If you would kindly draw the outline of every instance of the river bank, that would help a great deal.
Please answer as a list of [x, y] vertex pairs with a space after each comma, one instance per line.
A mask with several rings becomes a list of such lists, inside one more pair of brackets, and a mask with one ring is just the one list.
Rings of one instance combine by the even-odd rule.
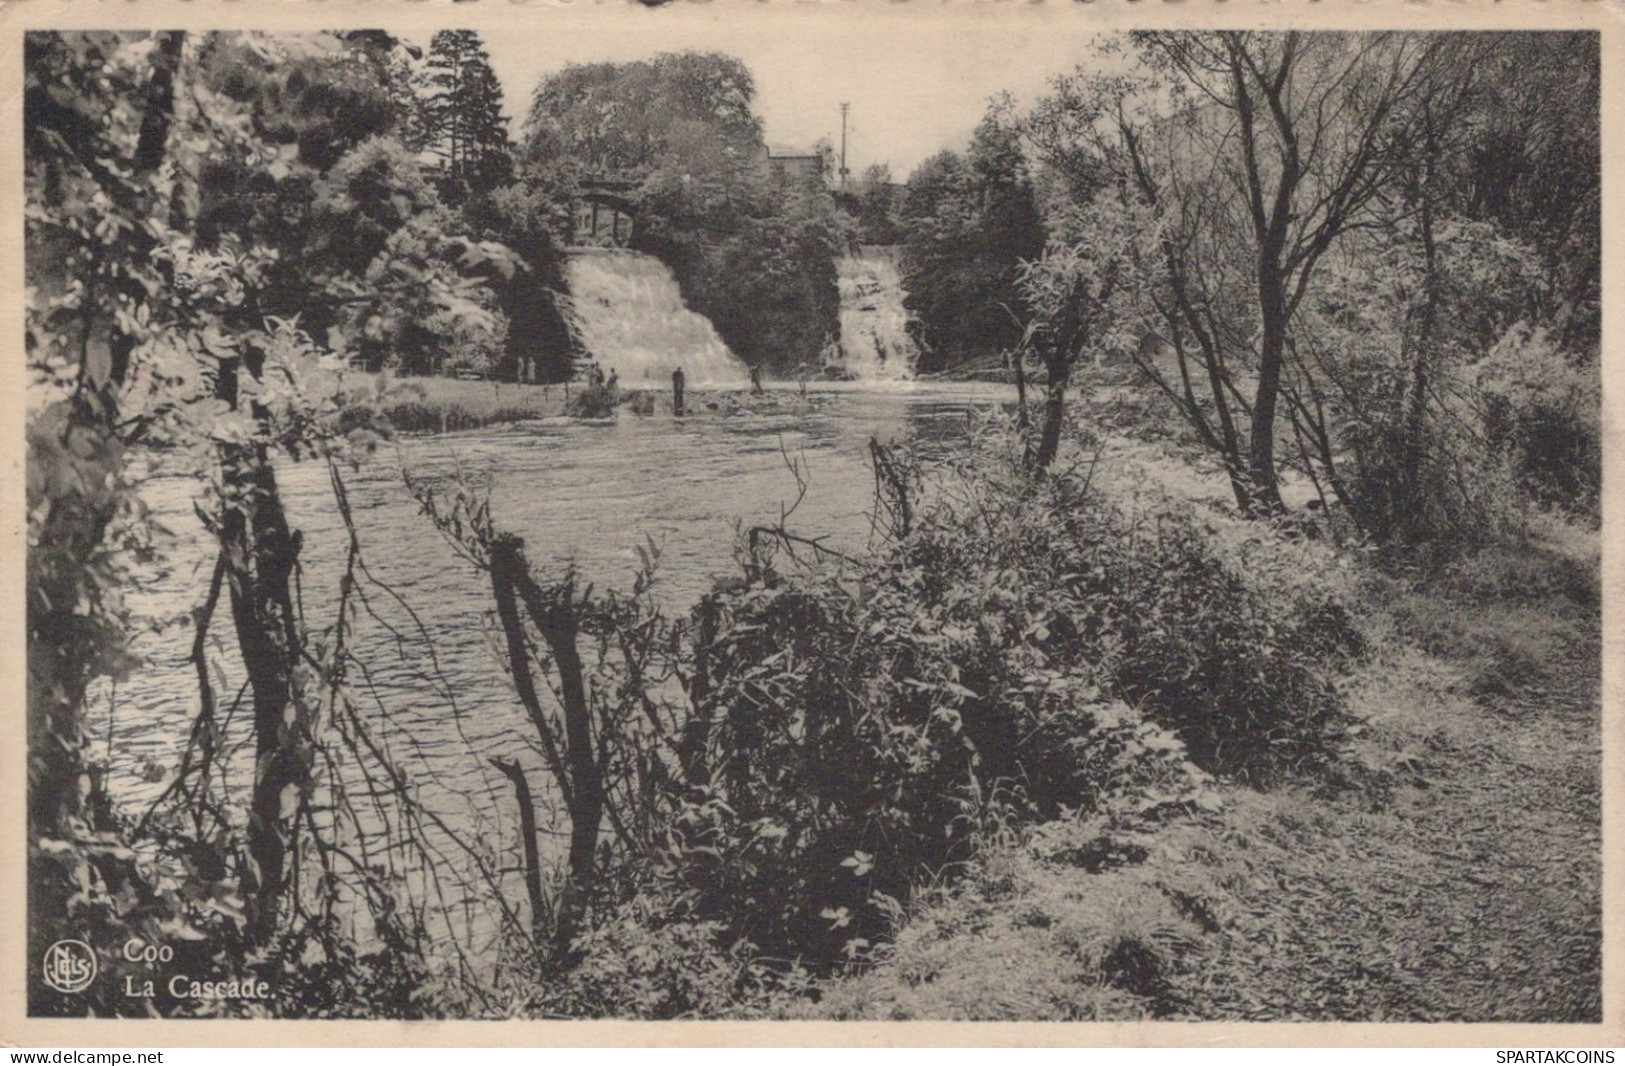
[[[587, 387], [581, 383], [539, 385], [433, 377], [396, 378], [386, 383], [378, 408], [397, 432], [416, 435], [459, 432], [539, 420], [568, 417], [601, 417], [610, 410], [625, 407], [633, 416], [673, 415], [673, 399], [670, 390], [619, 388], [583, 408], [580, 402]], [[790, 409], [799, 404], [817, 406], [816, 389], [804, 395], [794, 385], [774, 382], [760, 394], [742, 390], [689, 389], [685, 394], [685, 415], [727, 414], [748, 411], [770, 412]], [[377, 375], [363, 375], [376, 383]]]
[[[408, 433], [450, 432], [563, 415], [566, 391], [564, 385], [533, 385], [436, 377], [386, 378], [381, 393], [381, 411], [397, 431]], [[379, 375], [357, 375], [377, 384]]]
[[[824, 1019], [1488, 1021], [1595, 1022], [1601, 1018], [1599, 541], [1595, 531], [1540, 515], [1521, 542], [1487, 545], [1429, 573], [1390, 572], [1350, 559], [1348, 603], [1368, 646], [1341, 685], [1353, 725], [1330, 766], [1261, 789], [1221, 778], [1211, 803], [1160, 819], [1081, 814], [995, 834], [958, 884], [921, 891], [859, 973], [826, 984], [817, 1003], [795, 1013]], [[1096, 482], [1119, 494], [1150, 490], [1222, 506], [1224, 488], [1154, 441], [1138, 440], [1107, 447]], [[1242, 525], [1214, 506], [1204, 517], [1216, 542], [1235, 536]]]

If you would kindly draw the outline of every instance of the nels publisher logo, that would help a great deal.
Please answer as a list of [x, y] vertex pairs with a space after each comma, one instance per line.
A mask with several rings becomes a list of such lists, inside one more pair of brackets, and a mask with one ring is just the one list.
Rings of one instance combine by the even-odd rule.
[[68, 939], [56, 942], [46, 951], [43, 962], [43, 979], [49, 987], [63, 993], [77, 993], [89, 986], [96, 976], [97, 968], [96, 956], [90, 946], [79, 940]]

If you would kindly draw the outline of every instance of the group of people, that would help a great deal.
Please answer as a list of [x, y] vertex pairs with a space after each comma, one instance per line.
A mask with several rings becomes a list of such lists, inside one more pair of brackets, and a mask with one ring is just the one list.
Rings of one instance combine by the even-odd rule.
[[607, 376], [599, 363], [595, 361], [588, 364], [585, 369], [585, 376], [589, 385], [612, 390], [618, 388], [618, 373], [612, 366], [608, 372]]
[[[613, 390], [618, 387], [618, 373], [612, 366], [606, 374], [600, 363], [594, 361], [587, 364], [583, 369], [583, 374], [588, 385]], [[761, 394], [763, 390], [760, 368], [752, 364], [749, 368], [750, 389], [753, 394]], [[685, 381], [683, 371], [679, 368], [673, 372], [673, 388], [680, 408]]]

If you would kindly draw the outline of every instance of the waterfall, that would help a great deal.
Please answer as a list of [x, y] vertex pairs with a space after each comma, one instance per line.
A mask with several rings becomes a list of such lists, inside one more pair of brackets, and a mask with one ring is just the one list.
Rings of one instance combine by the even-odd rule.
[[672, 371], [681, 367], [689, 386], [742, 385], [747, 379], [747, 367], [730, 353], [709, 320], [685, 307], [676, 280], [666, 265], [651, 256], [619, 249], [580, 249], [570, 252], [565, 274], [571, 295], [568, 316], [575, 336], [590, 357], [608, 373], [613, 369], [623, 387], [670, 388]]
[[895, 248], [864, 245], [857, 254], [844, 256], [837, 263], [840, 304], [841, 353], [845, 371], [859, 381], [902, 380], [911, 378], [917, 349], [907, 330], [908, 316], [903, 303], [904, 294]]

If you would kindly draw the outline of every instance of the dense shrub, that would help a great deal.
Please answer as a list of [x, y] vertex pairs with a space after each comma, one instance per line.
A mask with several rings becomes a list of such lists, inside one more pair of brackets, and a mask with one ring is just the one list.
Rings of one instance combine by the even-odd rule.
[[[986, 819], [1019, 826], [1081, 810], [1147, 814], [1204, 801], [1210, 770], [1262, 782], [1325, 757], [1338, 741], [1342, 707], [1335, 681], [1361, 641], [1336, 597], [1303, 577], [1300, 559], [1270, 552], [1268, 527], [1218, 545], [1193, 512], [1165, 502], [1139, 509], [1111, 501], [1079, 471], [1034, 482], [1013, 459], [986, 460], [942, 476], [952, 484], [928, 506], [906, 485], [887, 507], [894, 537], [875, 558], [817, 567], [780, 566], [770, 530], [746, 550], [747, 578], [719, 588], [697, 608], [683, 657], [690, 707], [670, 761], [684, 770], [652, 849], [621, 884], [657, 928], [718, 927], [717, 942], [821, 969], [866, 957], [914, 888], [975, 859]], [[884, 469], [907, 472], [918, 466], [881, 448]]]
[[[1052, 669], [1087, 671], [1103, 693], [1130, 703], [1180, 735], [1196, 762], [1212, 770], [1264, 781], [1290, 765], [1319, 757], [1336, 737], [1339, 708], [1335, 681], [1342, 665], [1360, 650], [1360, 638], [1335, 592], [1295, 573], [1303, 564], [1266, 529], [1234, 534], [1235, 548], [1188, 505], [1159, 499], [1128, 504], [1091, 489], [1086, 475], [1075, 472], [1029, 486], [997, 474], [977, 473], [927, 517], [908, 550], [933, 573], [1010, 573], [1009, 586], [1022, 591], [1023, 622], [1031, 629], [1007, 631], [994, 639], [1031, 643]], [[977, 604], [990, 620], [1001, 616], [997, 602]]]
[[[925, 476], [916, 457], [874, 444], [880, 545], [860, 557], [837, 556], [778, 527], [753, 529], [741, 539], [742, 576], [722, 581], [681, 621], [663, 616], [647, 598], [654, 548], [630, 598], [577, 596], [570, 581], [548, 590], [522, 574], [516, 583], [554, 653], [525, 669], [560, 670], [561, 620], [545, 606], [569, 598], [575, 645], [586, 660], [577, 718], [596, 723], [591, 736], [569, 735], [545, 708], [531, 711], [560, 781], [576, 782], [566, 765], [595, 764], [605, 800], [592, 866], [572, 865], [569, 877], [590, 896], [583, 922], [550, 952], [536, 999], [546, 1010], [648, 1016], [712, 1013], [749, 1001], [764, 1009], [805, 979], [867, 962], [904, 914], [917, 885], [949, 881], [976, 864], [987, 839], [1077, 812], [1151, 820], [1212, 801], [1212, 772], [1263, 782], [1327, 756], [1339, 739], [1338, 675], [1360, 641], [1334, 593], [1262, 522], [1221, 536], [1182, 505], [1113, 500], [1081, 468], [1036, 478], [1025, 470], [1015, 435], [997, 429], [958, 467]], [[485, 507], [426, 501], [437, 521], [480, 559], [500, 547]], [[536, 640], [511, 610], [506, 632], [516, 655]]]
[[1513, 328], [1475, 369], [1485, 402], [1484, 425], [1491, 447], [1511, 458], [1525, 490], [1535, 499], [1596, 518], [1600, 501], [1602, 444], [1601, 439], [1601, 375], [1596, 365], [1577, 360], [1560, 351], [1546, 331], [1521, 325]]
[[618, 389], [612, 386], [593, 384], [586, 384], [570, 393], [565, 404], [565, 411], [568, 416], [579, 418], [609, 418], [614, 417], [619, 401]]

